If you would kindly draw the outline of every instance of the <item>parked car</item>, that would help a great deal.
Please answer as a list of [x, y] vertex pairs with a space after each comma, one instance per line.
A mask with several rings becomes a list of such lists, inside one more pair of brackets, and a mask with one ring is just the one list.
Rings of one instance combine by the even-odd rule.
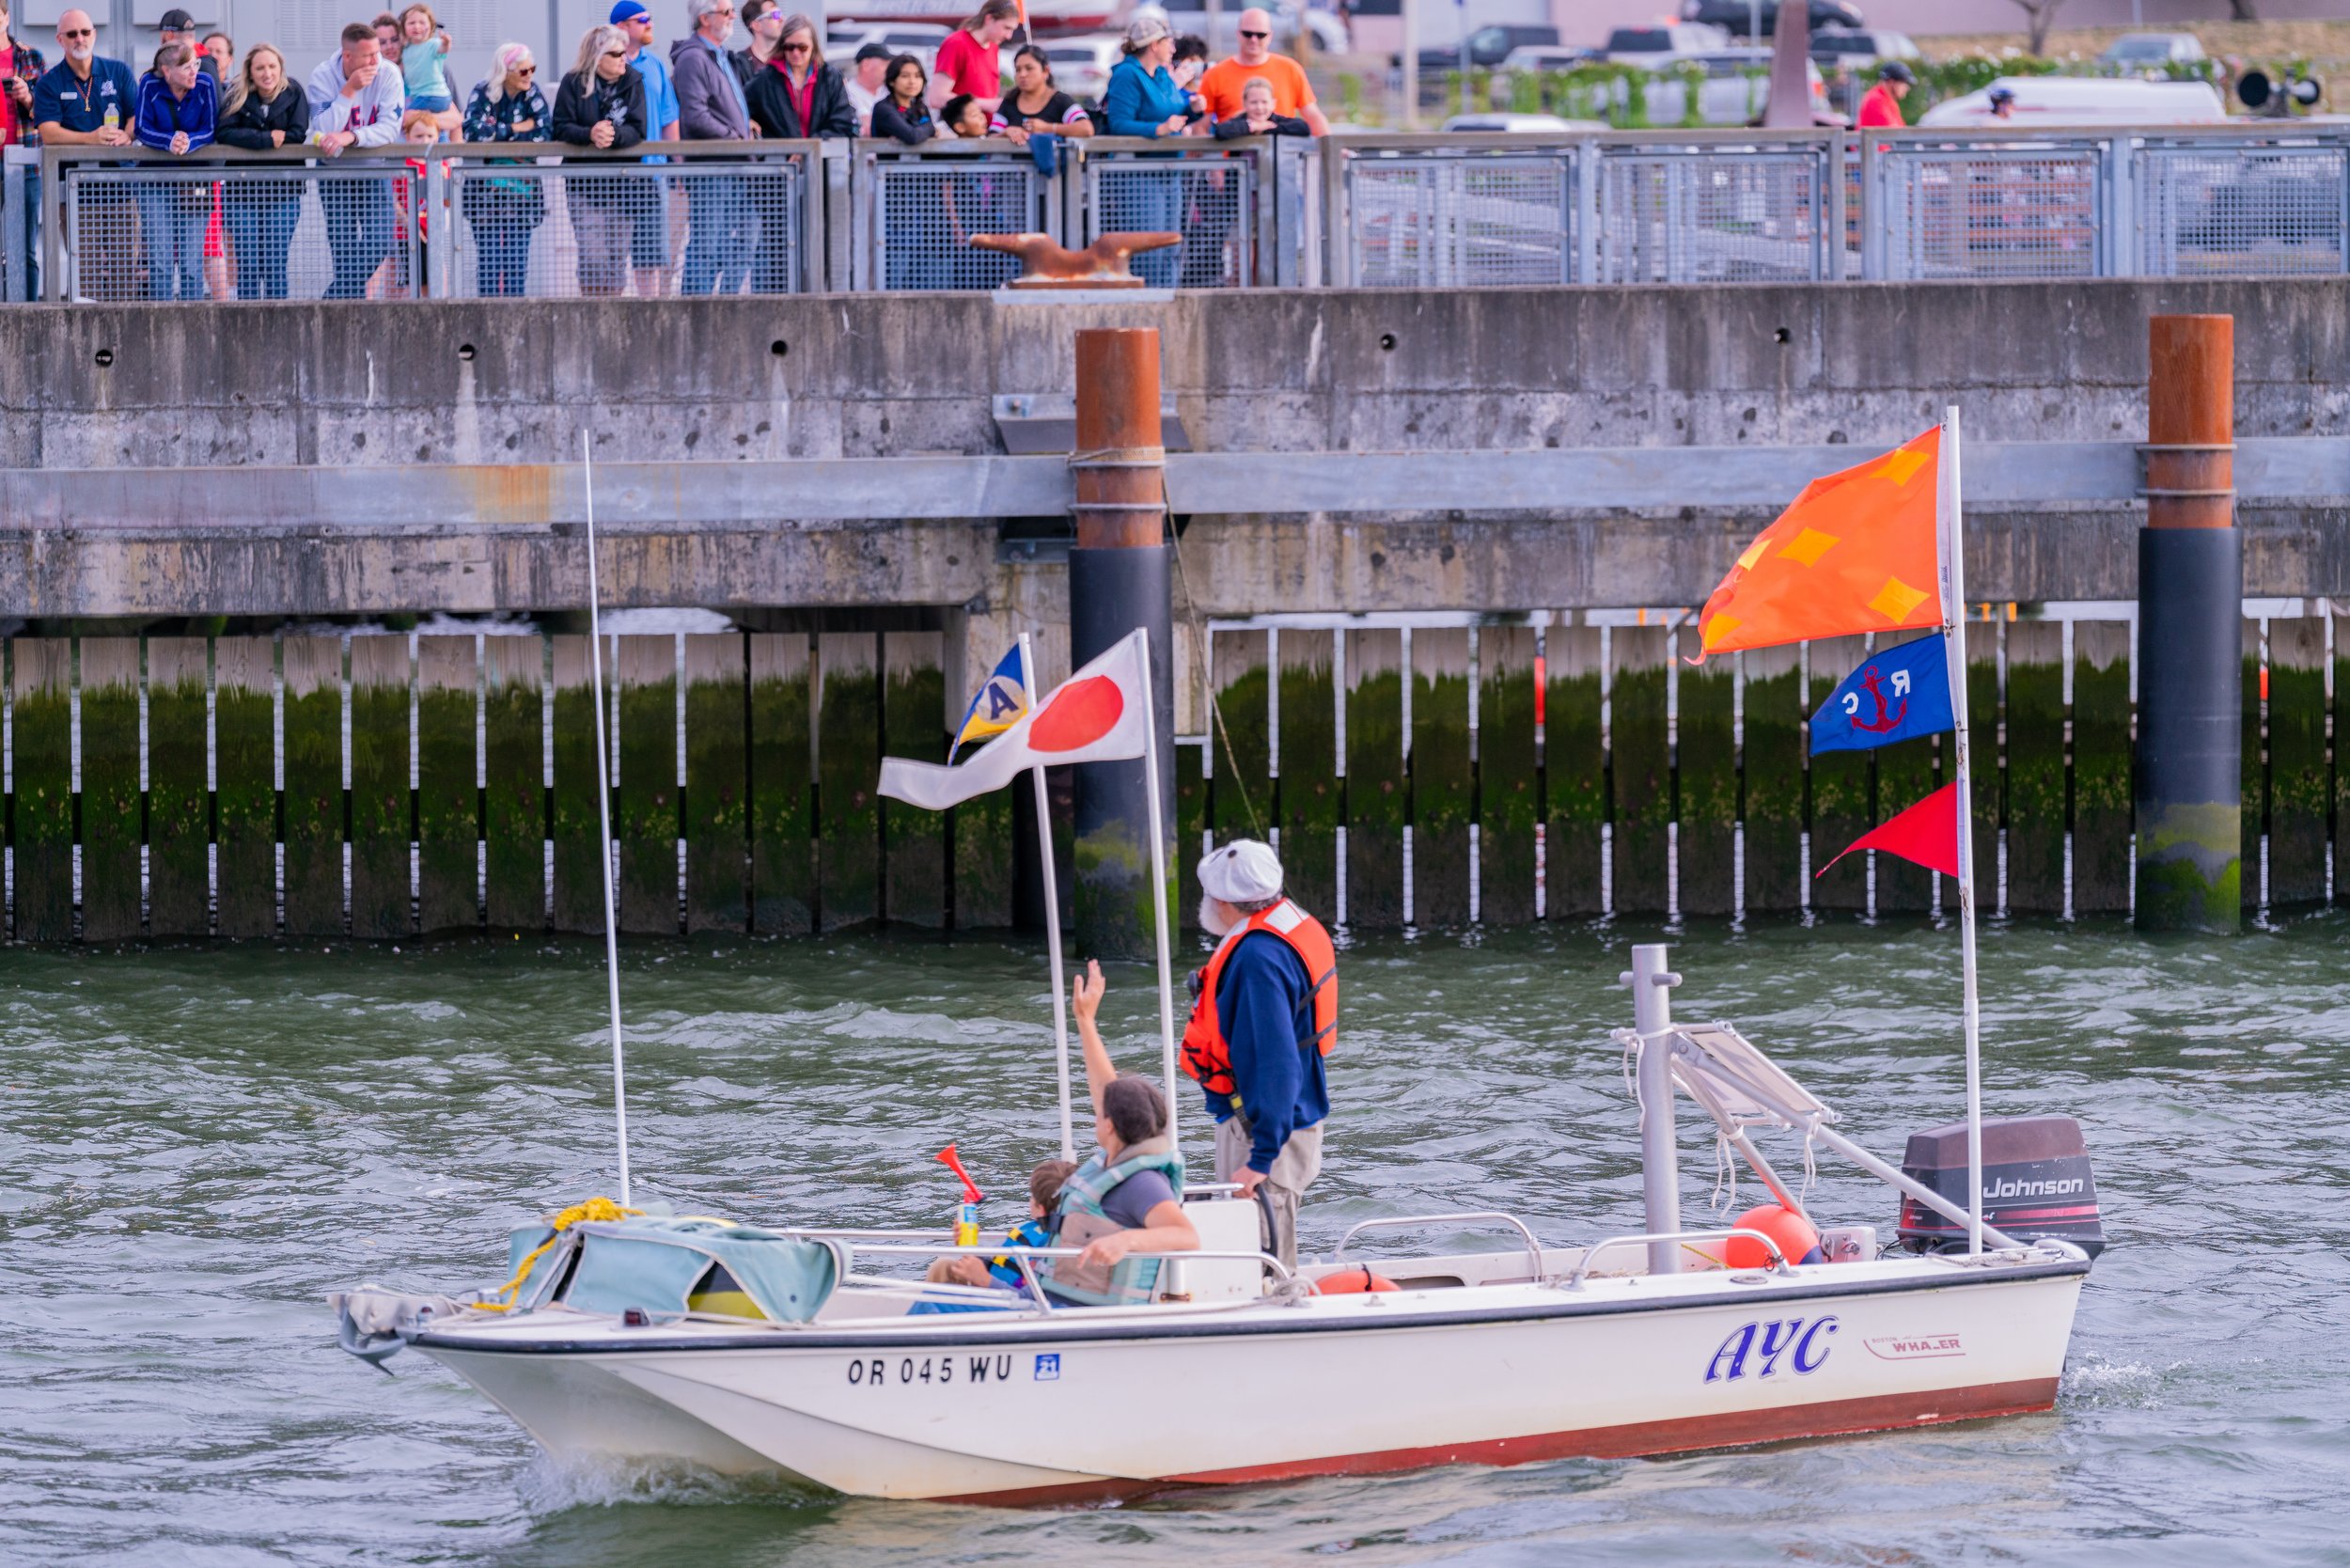
[[[1493, 69], [1500, 66], [1514, 50], [1527, 47], [1560, 45], [1560, 34], [1555, 26], [1533, 24], [1495, 24], [1474, 30], [1464, 39], [1470, 67], [1477, 69]], [[1421, 79], [1461, 69], [1462, 47], [1457, 45], [1422, 49], [1418, 56]]]
[[2109, 67], [2159, 71], [2170, 65], [2198, 63], [2208, 57], [2197, 37], [2185, 33], [2134, 33], [2122, 36], [2098, 55], [2099, 63]]
[[834, 23], [828, 31], [824, 47], [827, 60], [847, 65], [865, 43], [880, 41], [894, 54], [912, 54], [924, 62], [926, 71], [950, 32], [948, 26], [909, 23]]
[[1857, 72], [1871, 71], [1883, 60], [1914, 60], [1921, 57], [1920, 51], [1906, 34], [1884, 29], [1854, 29], [1839, 27], [1813, 33], [1810, 42], [1810, 58], [1825, 68], [1842, 66]]
[[1116, 35], [1099, 34], [1065, 39], [1041, 40], [1039, 44], [1051, 67], [1056, 84], [1072, 97], [1097, 103], [1106, 87], [1110, 71], [1121, 56], [1122, 37]]
[[[1917, 122], [1922, 128], [1999, 125], [2013, 128], [2062, 128], [2114, 124], [2136, 125], [2208, 124], [2226, 122], [2227, 113], [2217, 88], [2209, 82], [2047, 76], [2001, 77], [1980, 90], [1935, 104]], [[2002, 121], [1990, 111], [1990, 93], [2003, 87], [2016, 100], [2012, 117]]]
[[1716, 53], [1731, 47], [1730, 35], [1720, 27], [1701, 24], [1684, 23], [1615, 28], [1603, 47], [1607, 59], [1615, 63], [1640, 66], [1654, 64], [1659, 56], [1685, 56]]
[[[1775, 37], [1780, 0], [1761, 0], [1759, 7], [1747, 0], [1684, 0], [1680, 14], [1684, 21], [1712, 24], [1738, 37], [1747, 37], [1759, 14], [1762, 38]], [[1859, 28], [1866, 24], [1861, 12], [1846, 0], [1810, 0], [1810, 24], [1813, 33], [1827, 27]]]
[[1598, 60], [1602, 57], [1598, 51], [1588, 47], [1560, 45], [1525, 45], [1512, 50], [1501, 61], [1498, 69], [1505, 72], [1543, 72], [1565, 71]]
[[1568, 118], [1547, 114], [1484, 113], [1455, 116], [1444, 121], [1440, 129], [1448, 133], [1547, 133], [1602, 132], [1609, 129], [1604, 122]]
[[[1679, 124], [1686, 118], [1685, 85], [1678, 75], [1689, 67], [1702, 71], [1705, 79], [1699, 83], [1698, 119], [1705, 125], [1731, 126], [1751, 124], [1762, 111], [1768, 99], [1768, 74], [1775, 51], [1767, 47], [1742, 46], [1702, 54], [1653, 56], [1654, 68], [1664, 78], [1644, 86], [1644, 102], [1652, 124]], [[1806, 60], [1806, 72], [1815, 111], [1827, 109], [1825, 80], [1817, 61]]]

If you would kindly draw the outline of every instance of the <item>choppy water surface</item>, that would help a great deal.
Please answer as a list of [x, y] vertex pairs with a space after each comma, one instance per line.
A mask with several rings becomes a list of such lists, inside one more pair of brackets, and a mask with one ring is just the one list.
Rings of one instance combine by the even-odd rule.
[[[435, 1289], [494, 1282], [510, 1223], [613, 1185], [598, 948], [590, 944], [0, 955], [0, 1560], [125, 1563], [461, 1562], [620, 1564], [1260, 1562], [1337, 1552], [1364, 1562], [2335, 1562], [2350, 1560], [2344, 1055], [2350, 923], [2329, 915], [2226, 943], [2147, 943], [2120, 929], [2002, 928], [1984, 939], [1988, 1102], [1993, 1111], [2073, 1110], [2086, 1121], [2116, 1243], [2089, 1285], [2057, 1413], [1939, 1431], [1659, 1461], [1556, 1463], [1188, 1494], [1111, 1509], [1033, 1513], [800, 1497], [730, 1484], [558, 1470], [456, 1379], [412, 1355], [386, 1379], [335, 1349], [321, 1293], [362, 1278]], [[870, 937], [819, 944], [637, 948], [625, 954], [638, 1192], [741, 1216], [834, 1224], [937, 1220], [952, 1195], [931, 1152], [952, 1137], [1003, 1192], [1054, 1139], [1042, 953], [1031, 944]], [[1306, 1213], [1308, 1248], [1372, 1212], [1509, 1205], [1554, 1241], [1640, 1229], [1635, 1136], [1609, 1029], [1626, 1017], [1622, 930], [1369, 943], [1352, 949], [1327, 1170]], [[1846, 926], [1684, 935], [1682, 1014], [1739, 1020], [1884, 1152], [1959, 1109], [1953, 934]], [[1120, 966], [1110, 999], [1122, 1056], [1137, 1068], [1155, 1062], [1146, 971]], [[1892, 1196], [1823, 1163], [1821, 1210], [1891, 1229]], [[1280, 1391], [1235, 1390], [1235, 1422]], [[1712, 1155], [1691, 1131], [1692, 1192]]]

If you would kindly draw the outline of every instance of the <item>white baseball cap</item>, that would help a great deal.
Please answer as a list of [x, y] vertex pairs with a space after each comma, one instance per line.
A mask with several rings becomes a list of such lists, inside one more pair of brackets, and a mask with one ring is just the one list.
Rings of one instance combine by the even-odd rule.
[[1283, 882], [1282, 867], [1274, 851], [1265, 843], [1250, 839], [1235, 839], [1203, 856], [1198, 869], [1201, 888], [1209, 895], [1224, 902], [1236, 905], [1263, 902], [1280, 895]]

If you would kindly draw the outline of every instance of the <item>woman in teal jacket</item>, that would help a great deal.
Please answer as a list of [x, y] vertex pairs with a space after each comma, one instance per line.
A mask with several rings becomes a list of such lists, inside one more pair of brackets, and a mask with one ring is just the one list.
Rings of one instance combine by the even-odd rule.
[[[1103, 100], [1109, 135], [1157, 138], [1180, 136], [1189, 122], [1201, 117], [1199, 102], [1174, 83], [1169, 67], [1175, 44], [1164, 17], [1147, 12], [1131, 23], [1122, 48], [1124, 57], [1114, 67]], [[1106, 231], [1178, 231], [1183, 205], [1183, 174], [1180, 168], [1120, 167], [1104, 171], [1103, 194], [1107, 212], [1102, 227]], [[1147, 284], [1155, 287], [1173, 287], [1181, 248], [1151, 252], [1136, 258], [1134, 263]]]

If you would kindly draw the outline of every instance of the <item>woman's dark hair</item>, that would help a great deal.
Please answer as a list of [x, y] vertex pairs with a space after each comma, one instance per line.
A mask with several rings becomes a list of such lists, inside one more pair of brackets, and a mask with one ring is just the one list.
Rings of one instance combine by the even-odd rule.
[[911, 68], [919, 79], [915, 96], [918, 101], [922, 86], [927, 84], [927, 72], [918, 57], [910, 54], [902, 54], [890, 58], [885, 71], [884, 90], [894, 98], [899, 78], [907, 68]]
[[1104, 1088], [1102, 1097], [1103, 1110], [1121, 1144], [1131, 1145], [1158, 1136], [1167, 1126], [1167, 1105], [1156, 1087], [1146, 1078], [1120, 1075]]
[[1171, 64], [1181, 64], [1194, 58], [1207, 59], [1210, 53], [1205, 39], [1198, 35], [1182, 35], [1176, 39]]
[[975, 94], [960, 93], [948, 98], [941, 108], [940, 123], [952, 131], [960, 122], [965, 110], [972, 106], [976, 101]]
[[1022, 59], [1033, 59], [1042, 72], [1048, 88], [1056, 86], [1051, 65], [1042, 49], [1033, 44], [1026, 44], [1014, 53], [1015, 63]]

